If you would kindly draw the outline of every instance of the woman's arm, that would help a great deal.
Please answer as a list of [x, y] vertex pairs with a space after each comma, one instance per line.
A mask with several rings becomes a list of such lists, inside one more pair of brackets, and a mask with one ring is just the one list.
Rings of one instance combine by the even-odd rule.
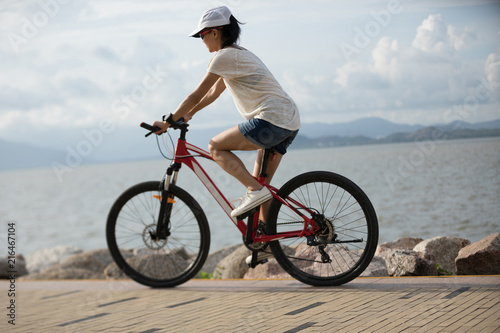
[[[192, 93], [188, 95], [172, 114], [172, 119], [175, 121], [186, 115], [191, 111], [194, 110], [191, 116], [205, 106], [211, 103], [224, 91], [225, 87], [224, 83], [221, 77], [215, 74], [208, 72], [196, 89]], [[156, 133], [164, 132], [169, 126], [169, 124], [163, 121], [155, 121], [152, 126], [157, 126], [162, 129]]]
[[194, 108], [189, 111], [184, 117], [186, 121], [190, 119], [194, 116], [194, 114], [214, 102], [226, 88], [224, 81], [222, 77], [219, 77], [219, 78], [215, 84], [214, 84], [210, 90]]

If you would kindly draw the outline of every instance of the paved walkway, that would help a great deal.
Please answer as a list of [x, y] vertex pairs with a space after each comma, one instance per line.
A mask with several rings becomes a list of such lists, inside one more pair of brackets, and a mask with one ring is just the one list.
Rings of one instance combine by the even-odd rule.
[[[294, 280], [194, 280], [172, 289], [150, 289], [129, 280], [16, 281], [14, 298], [8, 296], [9, 282], [4, 280], [0, 282], [2, 293], [0, 298], [1, 312], [0, 332], [210, 332], [425, 332], [500, 332], [500, 276], [471, 276], [467, 277], [403, 278], [359, 278], [343, 286], [324, 288], [308, 286]], [[15, 326], [8, 324], [10, 299], [15, 300]]]

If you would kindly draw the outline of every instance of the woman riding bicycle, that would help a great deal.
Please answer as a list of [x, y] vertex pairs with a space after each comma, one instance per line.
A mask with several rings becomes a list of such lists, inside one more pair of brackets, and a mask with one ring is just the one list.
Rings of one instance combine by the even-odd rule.
[[[210, 53], [217, 52], [210, 62], [206, 75], [196, 89], [188, 95], [173, 113], [164, 121], [156, 121], [152, 124], [162, 129], [157, 134], [164, 132], [173, 122], [183, 117], [188, 122], [196, 113], [216, 100], [227, 87], [235, 102], [237, 109], [246, 121], [215, 136], [209, 143], [209, 151], [214, 160], [228, 173], [236, 178], [247, 188], [247, 192], [240, 205], [230, 215], [236, 217], [262, 204], [260, 218], [265, 221], [268, 203], [272, 196], [268, 188], [263, 186], [253, 177], [258, 175], [264, 149], [274, 147], [277, 156], [270, 161], [267, 170], [269, 176], [265, 182], [270, 182], [284, 154], [300, 129], [300, 118], [297, 106], [282, 88], [268, 69], [259, 58], [249, 51], [237, 45], [240, 33], [239, 23], [227, 7], [223, 6], [209, 10], [203, 14], [196, 30], [191, 33], [189, 37], [202, 38]], [[259, 150], [252, 177], [241, 160], [232, 151], [234, 150]]]

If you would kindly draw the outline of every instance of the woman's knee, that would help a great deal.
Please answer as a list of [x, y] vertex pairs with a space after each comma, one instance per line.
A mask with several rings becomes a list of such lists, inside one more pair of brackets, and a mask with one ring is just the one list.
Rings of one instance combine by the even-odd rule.
[[222, 150], [219, 143], [213, 138], [209, 141], [208, 148], [208, 150], [212, 156]]
[[216, 151], [216, 150], [213, 140], [214, 139], [210, 140], [208, 146], [208, 151], [211, 152], [209, 153], [213, 155]]

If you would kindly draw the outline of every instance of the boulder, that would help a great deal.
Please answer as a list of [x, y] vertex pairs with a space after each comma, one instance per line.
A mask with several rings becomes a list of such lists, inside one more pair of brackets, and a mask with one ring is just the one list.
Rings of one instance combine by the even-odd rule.
[[118, 266], [115, 262], [111, 262], [104, 270], [104, 276], [108, 279], [128, 279], [128, 277]]
[[[294, 262], [303, 270], [315, 274], [325, 273], [325, 265], [314, 261], [320, 261], [320, 255], [316, 249], [303, 243], [293, 248], [288, 248], [284, 251], [288, 252], [293, 257], [299, 257], [306, 260]], [[281, 268], [276, 259], [272, 258], [266, 263], [249, 270], [244, 276], [245, 279], [271, 279], [292, 278], [289, 274]], [[339, 246], [334, 251], [329, 251], [332, 261], [335, 265], [328, 267], [334, 267], [336, 273], [341, 273], [351, 267], [354, 263], [354, 258], [357, 258], [357, 253], [350, 251], [345, 247]], [[374, 257], [370, 264], [360, 276], [373, 277], [388, 276], [387, 266], [385, 260], [379, 257]]]
[[[126, 278], [125, 274], [116, 266], [107, 248], [82, 252], [67, 259], [63, 262], [50, 267], [41, 272], [26, 276], [26, 279], [94, 279], [117, 278]], [[171, 251], [160, 254], [157, 251], [141, 250], [141, 252], [124, 252], [124, 256], [129, 265], [142, 272], [146, 275], [167, 276], [173, 276], [184, 270], [189, 265], [184, 257], [186, 255], [184, 250], [179, 250]]]
[[24, 278], [29, 279], [105, 279], [104, 270], [113, 260], [107, 248], [98, 250], [92, 250], [79, 253], [68, 258], [61, 263], [52, 266], [37, 273], [31, 274]]
[[423, 241], [423, 239], [421, 238], [417, 238], [403, 237], [405, 238], [400, 238], [392, 242], [385, 242], [378, 245], [375, 253], [375, 257], [382, 253], [386, 251], [393, 250], [411, 250], [419, 243]]
[[216, 266], [213, 273], [213, 279], [238, 279], [243, 278], [245, 274], [248, 270], [248, 266], [245, 261], [247, 256], [251, 255], [251, 251], [247, 249], [244, 245], [242, 245], [228, 256], [221, 260]]
[[28, 272], [32, 274], [40, 272], [54, 265], [61, 263], [65, 260], [71, 256], [82, 252], [82, 250], [74, 246], [70, 245], [61, 245], [41, 250], [35, 252], [26, 256], [26, 263]]
[[28, 273], [24, 256], [21, 254], [15, 255], [15, 257], [10, 259], [7, 257], [0, 258], [0, 279], [9, 279], [13, 274], [16, 278], [21, 276], [29, 274]]
[[[103, 274], [104, 272], [105, 277], [109, 279], [127, 279], [128, 277], [118, 266], [113, 260], [112, 262], [108, 264], [105, 268]], [[134, 252], [135, 251], [129, 250], [127, 251], [122, 251], [122, 255], [126, 260], [132, 256]]]
[[45, 270], [41, 272], [25, 276], [21, 279], [30, 280], [41, 280], [64, 279], [104, 279], [105, 277], [102, 272], [95, 272], [90, 270], [78, 268], [68, 268], [64, 269], [59, 266], [60, 265], [56, 265], [51, 268]]
[[[227, 247], [225, 247], [219, 250], [209, 254], [203, 266], [199, 271], [204, 272], [212, 274], [214, 271], [217, 265], [220, 261], [234, 252], [239, 248], [241, 247], [241, 243], [236, 245], [232, 245]], [[199, 278], [199, 275], [195, 276]]]
[[465, 247], [460, 250], [455, 261], [457, 269], [457, 274], [462, 275], [483, 275], [500, 274], [500, 233], [496, 233], [488, 236], [479, 241]]
[[[172, 277], [187, 269], [189, 256], [185, 250], [182, 248], [180, 249], [169, 250], [161, 253], [155, 250], [143, 249], [137, 250], [123, 251], [122, 254], [128, 264], [133, 268], [148, 276], [165, 277]], [[114, 261], [106, 266], [103, 271], [105, 277], [109, 279], [128, 279], [127, 275], [120, 269]]]
[[365, 270], [360, 276], [363, 277], [380, 277], [389, 276], [388, 270], [386, 262], [383, 258], [376, 256], [372, 258], [372, 260], [368, 267]]
[[140, 272], [144, 272], [145, 276], [157, 276], [158, 278], [173, 277], [184, 271], [189, 265], [187, 261], [180, 255], [173, 252], [161, 254], [154, 253], [143, 256], [133, 256], [127, 259], [126, 260], [129, 265]]
[[389, 250], [381, 255], [385, 259], [387, 266], [389, 276], [436, 276], [438, 275], [436, 262], [420, 257], [417, 252], [405, 250]]
[[60, 267], [64, 269], [70, 269], [72, 268], [89, 270], [90, 271], [103, 272], [104, 270], [113, 260], [110, 253], [108, 249], [99, 249], [97, 250], [91, 250], [87, 251], [74, 255], [70, 257], [60, 264]]
[[470, 241], [466, 239], [454, 237], [444, 237], [440, 236], [425, 240], [417, 244], [412, 250], [423, 254], [424, 258], [432, 258], [443, 269], [449, 272], [456, 274], [457, 272], [455, 260], [460, 250], [465, 246], [470, 245]]
[[250, 268], [243, 278], [246, 279], [276, 279], [291, 278], [291, 276], [285, 271], [283, 269], [274, 258], [270, 258], [267, 263], [258, 265], [254, 268]]

